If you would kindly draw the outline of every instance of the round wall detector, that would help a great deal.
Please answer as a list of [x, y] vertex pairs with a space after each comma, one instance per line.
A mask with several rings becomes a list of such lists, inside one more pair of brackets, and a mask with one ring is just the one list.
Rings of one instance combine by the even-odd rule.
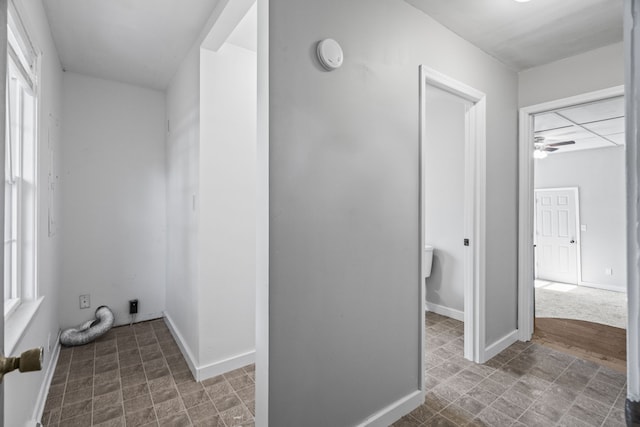
[[317, 54], [319, 61], [324, 68], [329, 71], [339, 68], [343, 62], [343, 52], [338, 42], [329, 38], [318, 42], [317, 49]]

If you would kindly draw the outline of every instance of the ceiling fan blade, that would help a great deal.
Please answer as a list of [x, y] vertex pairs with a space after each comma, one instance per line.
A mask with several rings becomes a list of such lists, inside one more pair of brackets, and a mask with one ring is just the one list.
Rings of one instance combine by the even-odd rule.
[[567, 141], [564, 141], [552, 143], [547, 143], [546, 146], [549, 147], [555, 147], [569, 145], [575, 144], [575, 141], [571, 140]]
[[553, 152], [559, 150], [558, 148], [555, 148], [547, 146], [546, 148], [545, 146], [543, 150], [547, 152]]

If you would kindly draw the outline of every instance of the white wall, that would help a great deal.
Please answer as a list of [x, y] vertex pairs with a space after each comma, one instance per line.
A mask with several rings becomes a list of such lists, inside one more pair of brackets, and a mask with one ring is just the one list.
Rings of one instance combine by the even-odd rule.
[[[299, 0], [269, 0], [269, 160], [270, 164], [269, 345], [269, 425], [352, 426], [417, 391], [421, 365], [419, 350], [420, 338], [418, 195], [418, 65], [424, 64], [487, 93], [487, 314], [487, 345], [516, 330], [516, 255], [517, 75], [407, 3], [382, 0], [327, 1]], [[342, 69], [325, 73], [313, 56], [317, 42], [326, 37], [336, 38], [346, 55]]]
[[[61, 326], [68, 327], [90, 319], [98, 306], [107, 305], [113, 310], [118, 324], [129, 323], [128, 299], [139, 298], [139, 313], [136, 320], [161, 317], [165, 304], [165, 260], [166, 238], [165, 203], [165, 158], [164, 141], [165, 97], [161, 92], [84, 76], [67, 72], [63, 78], [62, 166], [63, 204], [62, 214], [64, 230], [62, 237], [62, 291], [59, 303]], [[78, 297], [82, 294], [91, 294], [91, 309], [79, 310]]]
[[167, 88], [167, 115], [170, 125], [166, 148], [167, 168], [167, 209], [168, 233], [166, 314], [183, 347], [194, 375], [201, 380], [253, 361], [255, 346], [255, 215], [256, 53], [225, 43], [216, 53], [196, 46], [192, 49]]
[[[23, 426], [27, 421], [40, 414], [34, 414], [34, 409], [48, 369], [54, 369], [50, 365], [59, 327], [57, 306], [61, 287], [59, 266], [61, 261], [60, 238], [62, 232], [59, 227], [55, 236], [48, 237], [47, 210], [50, 194], [46, 191], [51, 163], [48, 141], [52, 141], [53, 165], [54, 172], [60, 172], [60, 133], [56, 123], [62, 118], [61, 101], [62, 72], [55, 46], [51, 38], [50, 31], [44, 10], [41, 2], [18, 0], [16, 4], [36, 46], [42, 51], [39, 117], [40, 115], [38, 170], [39, 204], [41, 209], [38, 218], [38, 281], [39, 293], [44, 299], [39, 309], [25, 331], [23, 336], [10, 355], [19, 355], [22, 351], [35, 347], [44, 346], [43, 371], [21, 374], [15, 372], [4, 377], [4, 426]], [[59, 219], [61, 203], [61, 188], [57, 185], [53, 202], [54, 216]], [[5, 323], [5, 327], [12, 328], [11, 323]]]
[[[580, 232], [581, 240], [581, 255], [582, 281], [588, 283], [617, 289], [626, 292], [626, 234], [625, 211], [626, 202], [625, 189], [625, 147], [616, 147], [593, 150], [587, 150], [551, 155], [544, 159], [535, 161], [535, 188], [578, 187], [580, 202], [580, 224], [587, 225], [587, 231]], [[605, 268], [612, 268], [614, 274], [608, 277], [605, 273]]]
[[200, 123], [200, 48], [196, 47], [191, 50], [167, 88], [167, 110], [166, 114], [170, 129], [166, 137], [167, 206], [166, 305], [165, 312], [182, 338], [182, 343], [194, 359], [198, 356], [199, 331], [198, 320], [199, 293], [197, 271], [197, 252], [198, 214], [194, 199], [198, 194]]
[[462, 244], [464, 237], [464, 190], [465, 168], [465, 103], [460, 99], [439, 89], [428, 86], [425, 95], [426, 100], [425, 143], [426, 160], [425, 165], [425, 242], [435, 247], [431, 276], [426, 280], [427, 302], [445, 308], [464, 312], [464, 248]]
[[519, 99], [518, 103], [520, 107], [533, 105], [544, 102], [568, 97], [624, 84], [624, 66], [623, 43], [617, 43], [548, 64], [523, 71], [519, 73]]
[[255, 351], [255, 303], [256, 191], [256, 154], [257, 68], [255, 52], [227, 43], [216, 52], [201, 48], [201, 89], [200, 108], [201, 116], [199, 217], [198, 274], [200, 292], [199, 305], [199, 321], [203, 332], [199, 336], [201, 365], [213, 364]]

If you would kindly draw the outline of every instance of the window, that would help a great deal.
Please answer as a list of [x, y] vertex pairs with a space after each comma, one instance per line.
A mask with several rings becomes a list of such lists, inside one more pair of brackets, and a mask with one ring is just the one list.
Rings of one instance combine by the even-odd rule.
[[37, 56], [17, 13], [10, 2], [8, 21], [8, 28], [6, 102], [5, 177], [5, 212], [4, 281], [5, 319], [24, 301], [36, 298], [36, 205], [37, 115]]

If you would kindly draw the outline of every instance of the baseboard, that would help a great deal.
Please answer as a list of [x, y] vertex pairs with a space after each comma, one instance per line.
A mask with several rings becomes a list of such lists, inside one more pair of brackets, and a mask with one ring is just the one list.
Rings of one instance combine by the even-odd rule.
[[250, 364], [255, 363], [255, 350], [252, 351], [233, 356], [224, 360], [215, 362], [201, 366], [197, 370], [197, 381], [202, 381], [242, 367]]
[[389, 426], [424, 403], [424, 391], [418, 390], [410, 394], [386, 407], [369, 417], [363, 422], [357, 425], [359, 427], [387, 427]]
[[59, 340], [60, 336], [60, 332], [59, 330], [55, 343], [44, 378], [39, 391], [37, 400], [34, 408], [33, 419], [33, 425], [36, 426], [41, 422], [47, 398], [55, 371], [60, 352], [61, 345]]
[[581, 281], [577, 284], [580, 286], [605, 290], [617, 292], [622, 293], [626, 293], [626, 289], [616, 286], [603, 284], [599, 284]]
[[426, 301], [426, 310], [431, 312], [458, 320], [464, 322], [464, 312], [459, 310], [454, 309], [444, 306], [432, 303]]
[[200, 366], [183, 337], [169, 315], [165, 311], [164, 316], [165, 322], [179, 347], [184, 357], [195, 380], [199, 382], [225, 373], [250, 364], [255, 363], [255, 350], [235, 355], [226, 359], [206, 364]]
[[518, 340], [519, 335], [519, 331], [516, 329], [489, 346], [487, 346], [484, 352], [484, 360], [480, 362], [483, 363], [489, 360], [507, 348]]
[[164, 319], [165, 323], [168, 327], [173, 337], [180, 349], [182, 354], [185, 359], [194, 378], [198, 380], [197, 376], [198, 372], [197, 360], [193, 355], [189, 347], [186, 343], [186, 340], [182, 336], [167, 312], [164, 312]]
[[[133, 324], [146, 321], [159, 319], [163, 318], [165, 313], [159, 313], [143, 313], [137, 314], [136, 313]], [[114, 313], [115, 315], [114, 327], [127, 325], [132, 324], [130, 320], [123, 320], [123, 316], [124, 318], [129, 319], [131, 315], [127, 314], [118, 313]]]

